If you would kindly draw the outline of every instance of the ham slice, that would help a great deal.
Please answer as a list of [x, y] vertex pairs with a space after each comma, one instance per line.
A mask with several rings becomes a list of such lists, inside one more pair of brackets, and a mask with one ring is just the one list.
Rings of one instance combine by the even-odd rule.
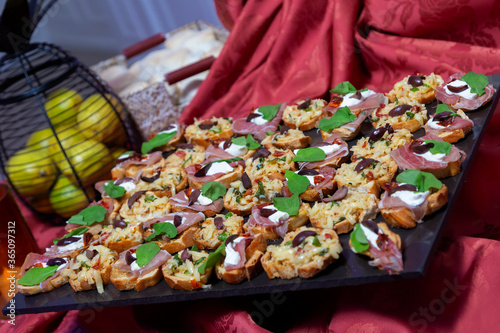
[[226, 271], [229, 271], [237, 269], [243, 268], [246, 262], [246, 249], [251, 243], [254, 237], [250, 236], [249, 237], [245, 237], [234, 246], [234, 251], [236, 251], [239, 255], [240, 259], [237, 264], [231, 265], [226, 265], [225, 267]]
[[[100, 181], [95, 184], [94, 187], [98, 192], [102, 194], [105, 192], [102, 186], [110, 182], [111, 181], [113, 180], [106, 180], [104, 181]], [[138, 183], [138, 179], [136, 179], [128, 177], [124, 177], [124, 178], [117, 179], [114, 183], [115, 185], [119, 185], [122, 183], [132, 181], [137, 184]]]
[[[203, 168], [205, 165], [205, 163], [209, 163], [221, 159], [216, 157], [213, 154], [210, 158], [199, 164], [194, 164], [187, 167], [185, 169], [188, 179], [192, 182], [198, 182], [205, 183], [213, 181], [223, 176], [227, 173], [223, 172], [216, 173], [212, 175], [200, 177], [195, 176], [196, 172]], [[239, 160], [234, 162], [229, 163], [230, 167], [236, 168], [240, 165], [245, 165], [245, 160]], [[229, 157], [234, 159], [234, 156]]]
[[[24, 262], [21, 268], [21, 277], [33, 266], [38, 263], [45, 264], [51, 259], [53, 258], [53, 256], [45, 255], [34, 253], [29, 253], [26, 257]], [[42, 289], [46, 287], [50, 282], [59, 276], [61, 271], [68, 265], [69, 259], [62, 256], [57, 256], [66, 259], [66, 263], [62, 265], [63, 267], [58, 269], [52, 276], [40, 283], [40, 288]]]
[[277, 223], [274, 222], [267, 217], [263, 217], [260, 213], [260, 209], [267, 206], [272, 205], [269, 203], [266, 203], [258, 205], [252, 207], [251, 214], [248, 220], [248, 227], [252, 227], [257, 226], [265, 228], [268, 227], [274, 232], [281, 237], [285, 236], [288, 230], [288, 223], [289, 219], [280, 221]]
[[222, 198], [217, 199], [213, 203], [209, 205], [205, 205], [197, 204], [188, 205], [189, 199], [187, 195], [189, 189], [186, 189], [169, 198], [170, 204], [174, 206], [191, 209], [192, 210], [201, 212], [210, 210], [217, 213], [221, 212], [224, 207]]
[[211, 145], [206, 149], [205, 153], [205, 157], [208, 161], [210, 159], [214, 160], [227, 159], [231, 159], [235, 157], [221, 148], [213, 145]]
[[[332, 167], [326, 166], [317, 170], [319, 174], [315, 178], [315, 184], [316, 180], [320, 181], [313, 187], [320, 195], [320, 198], [323, 199], [323, 189], [330, 190], [334, 188], [333, 177], [335, 176], [336, 170]], [[287, 182], [285, 182], [283, 187], [282, 192], [284, 196], [289, 197], [293, 195], [290, 191], [287, 185]]]
[[173, 224], [174, 219], [176, 215], [179, 215], [183, 220], [185, 217], [185, 221], [176, 227], [178, 236], [180, 234], [192, 226], [197, 224], [205, 219], [205, 215], [201, 213], [181, 212], [176, 213], [172, 213], [164, 216], [160, 218], [154, 219], [143, 223], [143, 228], [146, 229], [151, 227], [155, 223], [163, 223], [169, 221]]
[[[364, 110], [370, 110], [370, 112], [377, 108], [382, 104], [386, 102], [386, 99], [383, 93], [377, 93], [376, 94], [369, 96], [366, 98], [361, 100], [360, 103], [349, 107], [350, 111], [356, 114]], [[322, 109], [330, 116], [334, 114], [339, 108], [338, 106], [332, 106], [331, 103], [326, 106]]]
[[[432, 128], [427, 124], [423, 126], [426, 132], [427, 133], [431, 133], [437, 135], [439, 133], [457, 130], [458, 129], [465, 129], [465, 128], [474, 126], [474, 124], [472, 120], [463, 118], [458, 116], [455, 116], [450, 123], [443, 127], [438, 129]], [[439, 122], [438, 125], [443, 126]]]
[[163, 159], [162, 152], [158, 151], [156, 151], [152, 153], [147, 155], [147, 158], [143, 157], [142, 156], [142, 155], [137, 153], [132, 155], [127, 159], [124, 161], [117, 164], [115, 168], [119, 168], [125, 170], [130, 166], [132, 165], [149, 166], [153, 165], [159, 162]]
[[356, 131], [361, 125], [365, 119], [371, 115], [371, 113], [376, 109], [372, 109], [368, 110], [365, 110], [357, 115], [356, 119], [353, 121], [345, 124], [340, 127], [347, 129], [352, 132], [356, 132]]
[[402, 200], [398, 197], [389, 195], [388, 192], [384, 192], [381, 198], [379, 205], [379, 209], [387, 209], [394, 208], [392, 209], [402, 208], [406, 208], [410, 210], [418, 222], [422, 222], [422, 220], [426, 213], [428, 203], [427, 199], [423, 201], [423, 203], [417, 206], [413, 206], [408, 204]]
[[492, 85], [488, 84], [485, 88], [485, 93], [472, 99], [467, 99], [458, 95], [454, 94], [448, 94], [445, 89], [445, 86], [451, 82], [459, 79], [464, 75], [460, 72], [450, 76], [449, 80], [444, 84], [436, 88], [435, 93], [436, 99], [440, 101], [445, 104], [449, 105], [452, 109], [456, 110], [460, 109], [465, 110], [473, 110], [477, 109], [488, 102], [496, 91]]
[[283, 114], [286, 107], [286, 103], [282, 103], [275, 117], [270, 121], [262, 125], [258, 125], [252, 122], [248, 122], [246, 117], [238, 119], [233, 122], [232, 127], [234, 133], [241, 136], [245, 136], [251, 133], [255, 139], [262, 140], [267, 136], [266, 131], [274, 132], [277, 130], [278, 126], [282, 119]]
[[[397, 162], [399, 169], [404, 170], [410, 169], [417, 170], [439, 170], [447, 167], [448, 163], [458, 161], [463, 162], [466, 157], [466, 153], [453, 145], [451, 151], [442, 161], [430, 161], [421, 156], [419, 156], [412, 151], [410, 147], [412, 143], [408, 143], [403, 146], [390, 152], [390, 156]], [[431, 140], [444, 141], [435, 134], [430, 133], [416, 140], [417, 141]]]
[[161, 266], [167, 262], [172, 256], [165, 250], [160, 250], [150, 262], [145, 266], [137, 270], [132, 270], [130, 265], [127, 264], [126, 259], [126, 252], [137, 249], [140, 245], [131, 248], [120, 253], [118, 260], [111, 265], [114, 267], [134, 278], [137, 278], [141, 276], [145, 275]]
[[377, 242], [380, 248], [379, 249], [371, 244], [369, 250], [374, 259], [368, 262], [368, 264], [375, 267], [379, 267], [387, 271], [391, 275], [396, 275], [400, 274], [403, 270], [403, 266], [402, 255], [396, 244], [388, 237], [384, 234], [379, 235]]
[[306, 168], [304, 169], [313, 169], [319, 167], [319, 166], [329, 162], [329, 161], [347, 156], [349, 153], [349, 149], [347, 143], [341, 139], [339, 135], [333, 132], [324, 142], [329, 144], [333, 144], [335, 143], [340, 145], [339, 149], [327, 155], [324, 160], [315, 162], [304, 162], [299, 164], [300, 169]]

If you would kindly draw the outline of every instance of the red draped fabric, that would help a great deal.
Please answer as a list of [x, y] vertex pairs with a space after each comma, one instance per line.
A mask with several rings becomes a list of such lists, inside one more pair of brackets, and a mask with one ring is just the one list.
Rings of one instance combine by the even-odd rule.
[[[221, 22], [232, 31], [223, 51], [194, 100], [182, 116], [182, 121], [190, 122], [193, 117], [207, 118], [213, 116], [244, 116], [253, 106], [282, 102], [291, 102], [304, 97], [321, 97], [337, 83], [348, 79], [357, 87], [367, 87], [379, 91], [387, 92], [396, 81], [409, 74], [436, 72], [446, 77], [457, 71], [473, 71], [489, 74], [500, 73], [500, 2], [492, 0], [269, 0], [214, 0]], [[443, 239], [426, 277], [422, 279], [326, 290], [212, 300], [173, 304], [76, 311], [18, 316], [16, 328], [2, 322], [0, 329], [21, 332], [131, 331], [154, 332], [158, 331], [265, 332], [258, 324], [274, 331], [303, 332], [414, 332], [496, 332], [500, 324], [496, 302], [500, 299], [500, 289], [496, 273], [500, 273], [500, 205], [496, 194], [500, 185], [500, 110], [494, 115], [448, 225]], [[63, 231], [42, 223], [25, 210], [27, 219], [40, 245], [45, 247], [57, 232], [59, 236]]]

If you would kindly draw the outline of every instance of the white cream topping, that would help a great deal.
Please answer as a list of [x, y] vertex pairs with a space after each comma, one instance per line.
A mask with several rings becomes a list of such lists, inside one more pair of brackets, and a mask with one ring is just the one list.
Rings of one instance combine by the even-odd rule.
[[439, 122], [435, 122], [432, 117], [427, 123], [427, 124], [430, 128], [437, 129], [442, 129], [446, 127], [444, 126], [442, 126], [437, 123]]
[[121, 155], [118, 157], [119, 160], [128, 158], [133, 153], [125, 153]]
[[[380, 250], [380, 249], [377, 244], [377, 241], [379, 234], [378, 234], [374, 232], [370, 229], [366, 227], [361, 223], [360, 222], [360, 226], [364, 233], [369, 243], [374, 247]], [[380, 234], [380, 229], [379, 232]]]
[[177, 124], [173, 124], [174, 127], [171, 128], [167, 130], [162, 131], [156, 134], [158, 135], [166, 133], [166, 134], [170, 133], [175, 132], [178, 130], [178, 126]]
[[254, 114], [258, 114], [260, 116], [251, 119], [250, 122], [254, 123], [258, 125], [263, 125], [269, 122], [267, 120], [263, 118], [263, 114], [258, 111], [258, 109], [255, 109], [254, 112]]
[[[67, 259], [65, 259], [66, 261], [66, 263], [63, 264], [58, 266], [57, 270], [55, 271], [58, 271], [64, 268], [65, 265], [67, 264]], [[47, 263], [42, 263], [42, 266], [43, 268], [48, 267]]]
[[73, 251], [78, 249], [84, 246], [83, 235], [76, 235], [71, 237], [76, 237], [80, 239], [77, 241], [64, 246], [58, 246], [58, 251], [60, 252]]
[[276, 224], [277, 224], [281, 221], [289, 219], [289, 217], [290, 217], [288, 213], [280, 211], [273, 205], [270, 205], [265, 207], [267, 209], [277, 210], [277, 211], [268, 217], [270, 220]]
[[224, 262], [224, 266], [233, 265], [235, 265], [239, 263], [242, 258], [241, 257], [239, 253], [240, 252], [235, 251], [234, 249], [238, 243], [242, 241], [245, 237], [239, 237], [225, 247], [226, 255]]
[[347, 106], [347, 107], [356, 105], [360, 103], [365, 99], [370, 96], [376, 94], [374, 91], [370, 90], [366, 90], [366, 91], [361, 92], [361, 99], [352, 98], [352, 96], [356, 94], [354, 93], [350, 93], [346, 94], [343, 98], [343, 100], [339, 107], [340, 108]]
[[209, 205], [213, 203], [213, 202], [210, 198], [206, 197], [201, 194], [200, 194], [196, 202], [197, 204], [204, 205]]
[[446, 156], [446, 154], [436, 153], [438, 154], [433, 154], [429, 151], [428, 151], [423, 154], [417, 154], [415, 155], [420, 156], [429, 161], [436, 162], [441, 162]]
[[[307, 177], [311, 186], [315, 186], [315, 184], [314, 177], [318, 176], [322, 176], [319, 174], [317, 175], [302, 175], [306, 177]], [[297, 174], [299, 174], [300, 170], [295, 172]]]
[[245, 154], [248, 150], [246, 146], [237, 145], [233, 143], [231, 143], [229, 147], [226, 149], [223, 148], [224, 144], [224, 142], [222, 142], [219, 144], [219, 148], [224, 149], [224, 151], [232, 155], [233, 156], [240, 156]]
[[[185, 224], [186, 218], [186, 217], [182, 217], [181, 222], [181, 226], [184, 222]], [[168, 220], [164, 222], [174, 224], [174, 221], [172, 220]]]
[[[455, 80], [446, 85], [445, 88], [446, 93], [460, 96], [461, 97], [468, 99], [473, 99], [477, 97], [477, 94], [473, 93], [471, 93], [471, 87], [467, 85], [466, 81], [459, 80]], [[466, 85], [469, 87], [465, 90], [458, 93], [453, 92], [448, 89], [448, 86], [457, 87], [464, 86], [462, 85]]]
[[396, 191], [390, 196], [395, 197], [396, 197], [410, 206], [415, 207], [421, 205], [426, 199], [429, 194], [429, 191], [422, 192], [404, 191]]
[[[132, 271], [140, 270], [141, 269], [148, 265], [141, 267], [137, 264], [137, 260], [134, 260], [130, 265]], [[136, 259], [136, 253], [131, 253], [132, 257]], [[159, 254], [161, 252], [169, 253], [165, 250], [160, 250]]]
[[224, 162], [219, 162], [217, 163], [212, 163], [210, 168], [209, 169], [206, 174], [208, 176], [213, 175], [219, 173], [228, 173], [233, 171], [235, 169], [228, 164], [230, 163]]
[[331, 144], [333, 145], [323, 146], [317, 147], [324, 151], [327, 156], [335, 151], [339, 150], [341, 147], [340, 145], [336, 144]]

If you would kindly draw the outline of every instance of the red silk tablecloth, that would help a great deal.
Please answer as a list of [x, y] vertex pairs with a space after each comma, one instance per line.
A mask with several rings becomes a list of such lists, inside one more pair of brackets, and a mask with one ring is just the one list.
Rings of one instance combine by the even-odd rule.
[[[193, 117], [228, 116], [236, 117], [247, 113], [252, 106], [282, 102], [292, 102], [304, 97], [320, 97], [340, 81], [348, 80], [356, 86], [387, 92], [396, 81], [409, 74], [435, 72], [446, 78], [455, 72], [475, 71], [486, 74], [500, 73], [500, 2], [491, 0], [330, 0], [214, 0], [221, 22], [232, 31], [222, 53], [192, 103], [186, 110], [181, 120], [189, 123]], [[272, 331], [307, 332], [425, 332], [495, 332], [500, 326], [500, 311], [497, 307], [500, 294], [498, 278], [500, 258], [500, 202], [498, 192], [500, 185], [500, 111], [496, 110], [427, 276], [422, 279], [326, 290], [189, 302], [171, 304], [64, 312], [17, 316], [15, 328], [2, 322], [0, 330], [27, 332], [143, 331], [265, 332], [258, 324]], [[64, 233], [61, 229], [40, 221], [28, 211], [23, 211], [40, 246], [45, 248], [53, 237]]]

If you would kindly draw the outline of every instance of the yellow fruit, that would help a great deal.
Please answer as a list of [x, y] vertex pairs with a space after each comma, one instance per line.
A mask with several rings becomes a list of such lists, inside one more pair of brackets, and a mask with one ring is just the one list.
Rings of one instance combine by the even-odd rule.
[[113, 160], [117, 160], [121, 155], [123, 155], [126, 151], [127, 150], [121, 147], [112, 147], [108, 150], [110, 150], [111, 156]]
[[87, 182], [97, 173], [107, 172], [112, 167], [110, 163], [112, 159], [106, 146], [92, 139], [87, 139], [77, 130], [69, 128], [58, 133], [58, 137], [63, 147], [65, 153], [68, 159], [67, 160], [56, 140], [55, 136], [50, 139], [49, 151], [53, 160], [64, 175], [68, 177], [70, 181], [76, 181], [75, 173], [83, 182]]
[[[112, 106], [101, 94], [94, 94], [83, 101], [80, 106], [77, 116], [77, 120], [78, 126], [81, 131], [87, 138], [91, 138], [100, 142], [116, 145], [120, 145], [124, 143], [125, 133], [119, 118]], [[121, 115], [123, 112], [121, 105], [115, 98], [110, 95], [106, 95], [107, 97], [115, 107]]]
[[6, 167], [6, 172], [8, 175], [12, 184], [21, 195], [37, 195], [49, 190], [55, 180], [57, 175], [57, 171], [51, 159], [49, 158], [46, 150], [39, 150], [23, 149], [14, 154], [8, 161]]
[[31, 149], [48, 148], [49, 144], [49, 139], [53, 136], [53, 132], [51, 128], [46, 128], [32, 133], [28, 140], [26, 144], [26, 147]]
[[54, 127], [58, 127], [76, 122], [76, 117], [82, 98], [80, 94], [74, 90], [63, 88], [50, 94], [47, 101], [44, 105], [46, 111], [49, 118], [51, 122]]
[[51, 192], [49, 197], [52, 207], [56, 213], [66, 218], [68, 218], [78, 213], [84, 208], [88, 206], [89, 202], [83, 190], [73, 184], [69, 179], [62, 175], [58, 179], [54, 187]]

